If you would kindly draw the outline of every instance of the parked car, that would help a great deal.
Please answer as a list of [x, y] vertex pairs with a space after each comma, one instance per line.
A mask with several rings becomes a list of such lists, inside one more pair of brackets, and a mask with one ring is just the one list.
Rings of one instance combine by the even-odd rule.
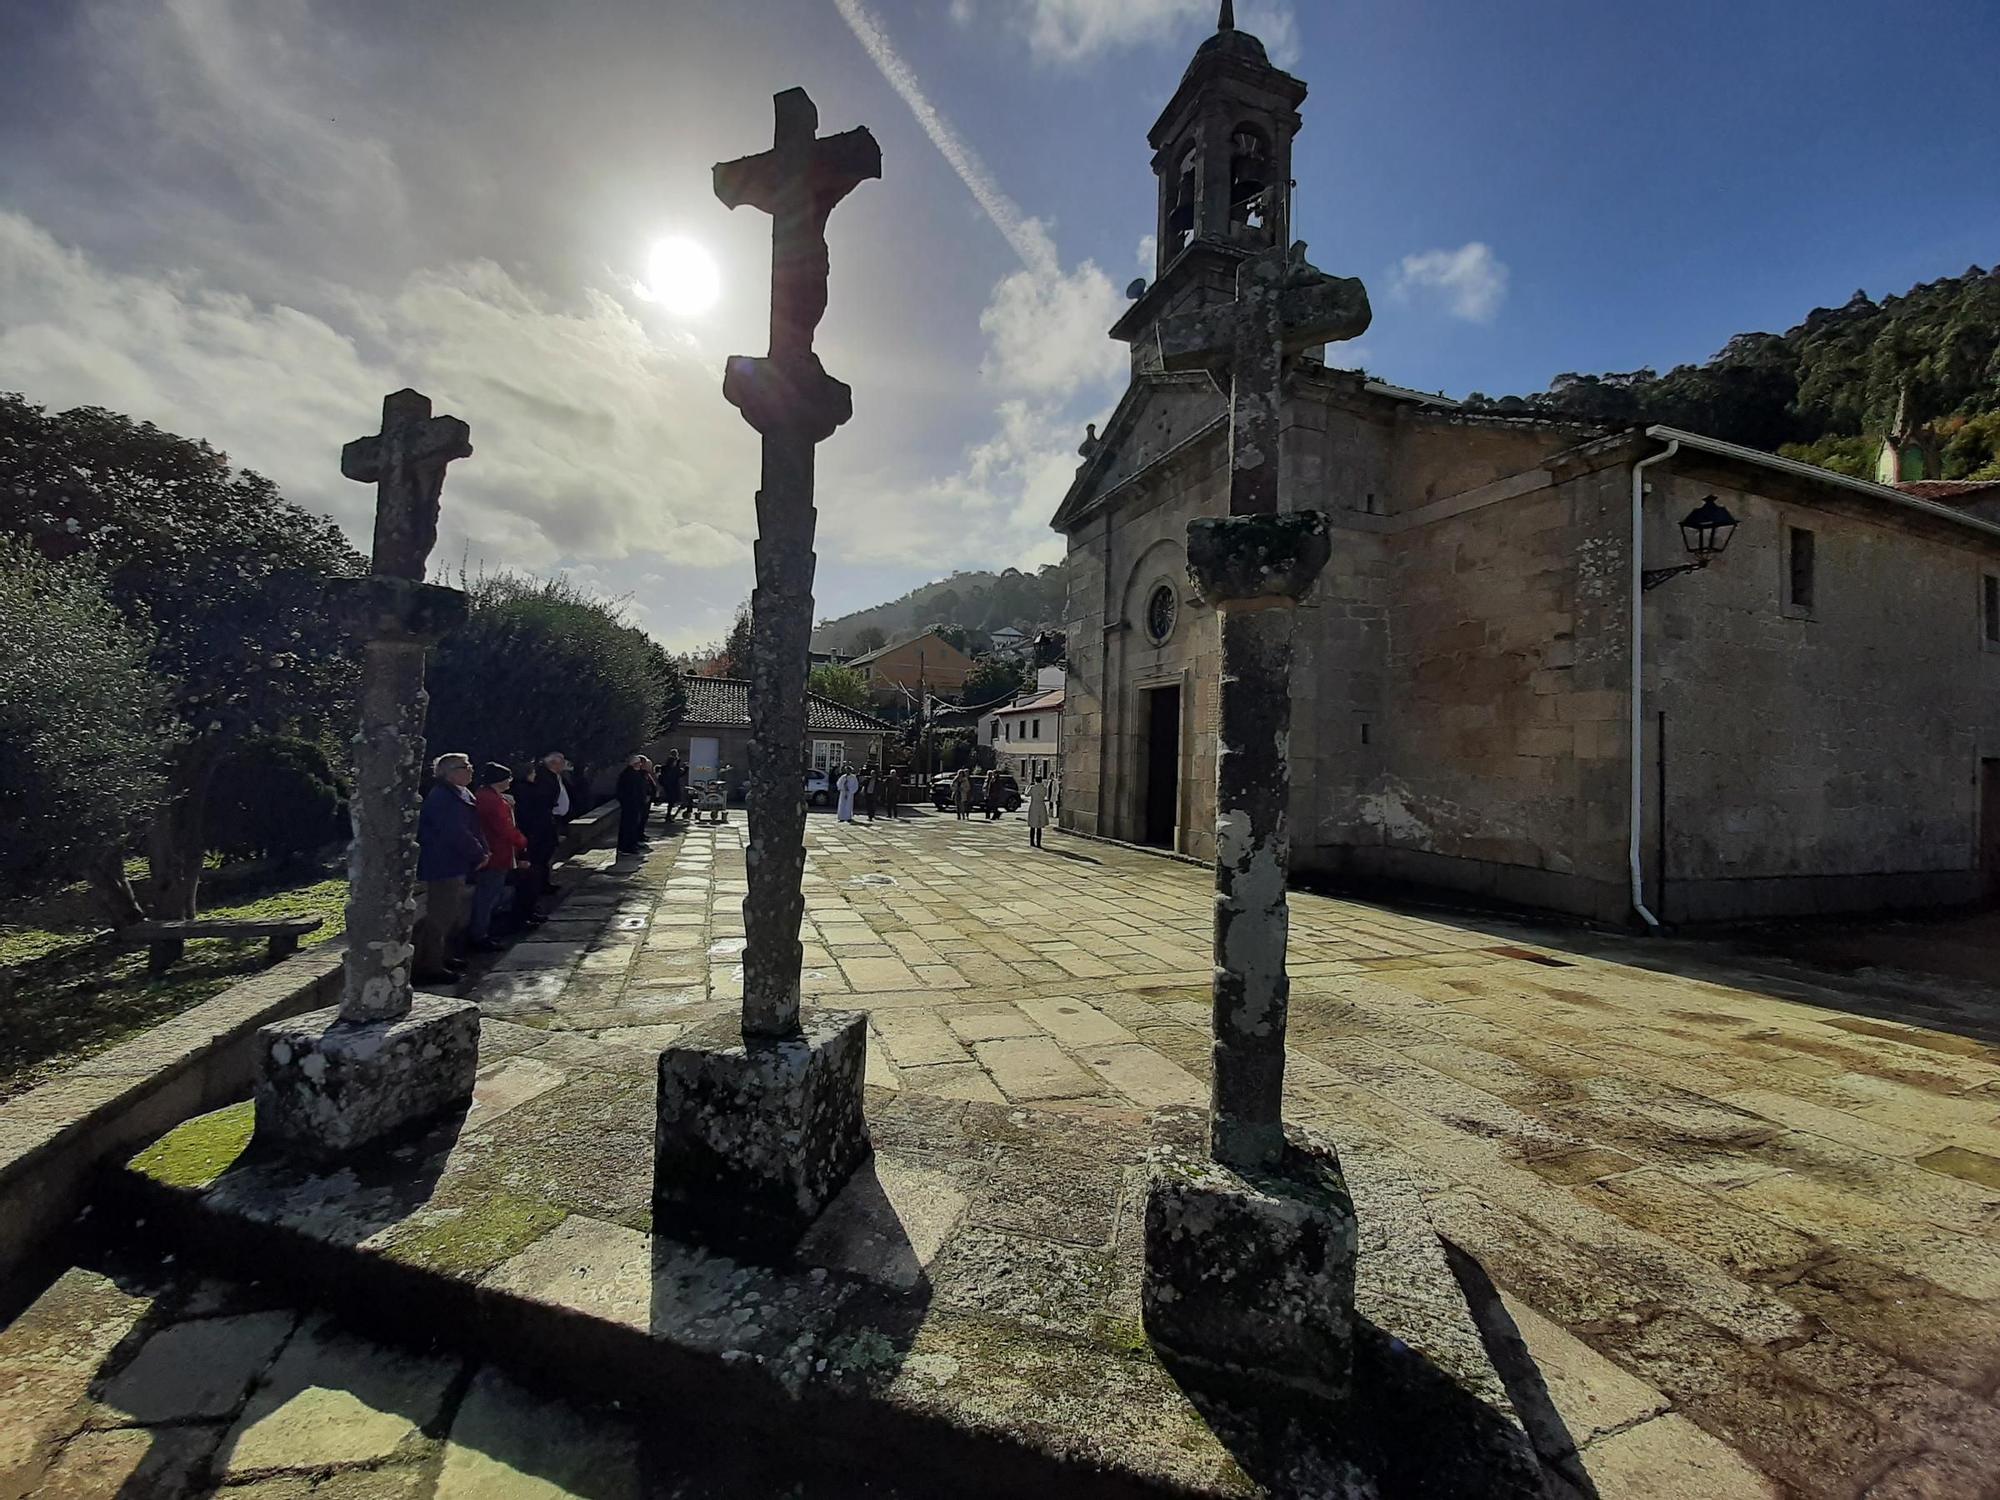
[[830, 805], [834, 797], [834, 791], [827, 771], [814, 769], [804, 773], [804, 786], [807, 804], [812, 807], [823, 808]]

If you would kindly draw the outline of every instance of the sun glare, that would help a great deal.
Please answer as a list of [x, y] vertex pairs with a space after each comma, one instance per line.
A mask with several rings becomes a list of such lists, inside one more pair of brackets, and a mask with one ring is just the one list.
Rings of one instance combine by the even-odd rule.
[[714, 259], [701, 245], [686, 237], [674, 236], [655, 242], [649, 255], [645, 289], [652, 300], [670, 312], [684, 315], [701, 313], [713, 305], [720, 292], [720, 274]]

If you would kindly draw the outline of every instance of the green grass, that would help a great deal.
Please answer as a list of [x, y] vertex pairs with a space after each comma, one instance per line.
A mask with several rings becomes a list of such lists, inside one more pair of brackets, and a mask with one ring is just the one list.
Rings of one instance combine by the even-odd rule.
[[189, 1188], [208, 1186], [233, 1165], [249, 1145], [254, 1125], [254, 1106], [247, 1100], [182, 1124], [134, 1158], [132, 1166], [140, 1172], [170, 1186]]
[[[0, 1000], [0, 1101], [52, 1079], [64, 1069], [200, 1003], [266, 965], [264, 940], [191, 940], [181, 961], [162, 977], [149, 976], [145, 948], [117, 948], [100, 939], [107, 927], [80, 887], [69, 887], [28, 908], [9, 910], [0, 926], [0, 965], [17, 971], [12, 995]], [[336, 937], [344, 928], [345, 881], [319, 878], [318, 870], [284, 885], [267, 871], [220, 872], [202, 901], [202, 916], [257, 918], [320, 915], [325, 924], [304, 941], [310, 946]]]

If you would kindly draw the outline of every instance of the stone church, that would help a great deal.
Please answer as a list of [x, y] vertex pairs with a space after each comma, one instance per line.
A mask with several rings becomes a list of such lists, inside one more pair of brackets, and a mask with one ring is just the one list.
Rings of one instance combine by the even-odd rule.
[[[1974, 902], [2000, 893], [2000, 517], [1663, 426], [1617, 432], [1486, 414], [1337, 368], [1309, 352], [1289, 369], [1281, 448], [1281, 508], [1324, 510], [1333, 528], [1333, 560], [1299, 610], [1291, 742], [1293, 868], [1356, 881], [1429, 886], [1612, 920], [1684, 921]], [[1061, 818], [1068, 827], [1212, 858], [1218, 682], [1217, 621], [1187, 583], [1186, 524], [1227, 509], [1227, 399], [1207, 375], [1163, 371], [1154, 330], [1167, 313], [1233, 300], [1237, 264], [1292, 232], [1291, 161], [1307, 84], [1274, 66], [1225, 6], [1149, 135], [1158, 182], [1157, 273], [1109, 333], [1131, 348], [1131, 383], [1052, 521], [1068, 539], [1068, 649]]]

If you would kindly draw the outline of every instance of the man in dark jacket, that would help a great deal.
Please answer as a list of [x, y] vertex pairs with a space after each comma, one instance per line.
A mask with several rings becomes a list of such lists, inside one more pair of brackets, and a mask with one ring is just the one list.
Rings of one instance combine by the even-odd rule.
[[462, 967], [453, 954], [466, 919], [468, 882], [490, 854], [481, 832], [475, 799], [468, 789], [474, 774], [470, 757], [456, 753], [440, 756], [433, 765], [435, 781], [420, 811], [418, 880], [425, 885], [425, 908], [414, 935], [413, 980], [420, 984], [453, 983]]
[[528, 841], [525, 855], [529, 863], [516, 896], [525, 921], [532, 925], [542, 920], [536, 909], [538, 901], [550, 888], [551, 867], [563, 826], [569, 821], [573, 810], [572, 794], [564, 774], [568, 763], [561, 751], [552, 751], [535, 764], [514, 785], [517, 825]]
[[647, 814], [658, 789], [649, 758], [641, 754], [634, 754], [620, 773], [616, 785], [616, 797], [620, 804], [618, 851], [622, 854], [636, 854], [641, 852]]

